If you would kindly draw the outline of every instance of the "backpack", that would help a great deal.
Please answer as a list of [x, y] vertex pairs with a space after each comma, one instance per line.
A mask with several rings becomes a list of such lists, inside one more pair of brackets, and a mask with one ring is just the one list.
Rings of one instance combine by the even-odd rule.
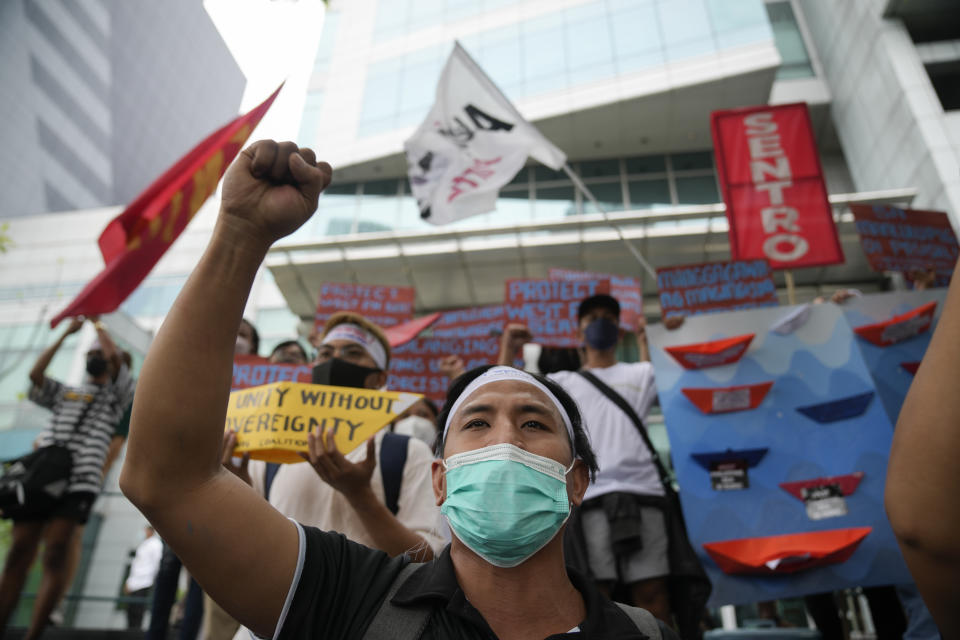
[[[386, 432], [381, 440], [379, 463], [386, 505], [393, 515], [397, 515], [399, 508], [399, 499], [404, 469], [407, 457], [409, 437], [391, 432]], [[266, 463], [264, 486], [264, 497], [269, 501], [271, 486], [281, 465], [277, 463]]]
[[[409, 563], [401, 571], [392, 584], [383, 602], [363, 635], [363, 640], [419, 640], [429, 620], [432, 609], [428, 606], [414, 607], [399, 607], [392, 604], [391, 600], [410, 575], [425, 563]], [[646, 610], [619, 603], [614, 603], [631, 619], [638, 631], [652, 640], [661, 640], [662, 636], [657, 619]]]

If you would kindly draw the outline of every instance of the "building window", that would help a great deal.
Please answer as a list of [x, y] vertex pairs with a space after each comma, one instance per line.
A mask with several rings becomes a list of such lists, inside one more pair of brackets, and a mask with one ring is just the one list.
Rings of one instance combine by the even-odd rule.
[[950, 60], [952, 61], [926, 64], [925, 67], [942, 106], [945, 111], [956, 110], [960, 109], [960, 60]]
[[814, 73], [806, 47], [790, 2], [789, 0], [773, 2], [767, 2], [766, 7], [773, 31], [775, 43], [783, 62], [775, 75], [778, 80], [813, 77]]

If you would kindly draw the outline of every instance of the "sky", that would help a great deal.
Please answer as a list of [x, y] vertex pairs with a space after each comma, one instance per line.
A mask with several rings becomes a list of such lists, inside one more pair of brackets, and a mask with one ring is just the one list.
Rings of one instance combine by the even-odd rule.
[[204, 0], [204, 6], [247, 79], [247, 84], [240, 109], [244, 113], [261, 102], [286, 79], [286, 85], [269, 111], [251, 137], [250, 142], [260, 139], [295, 140], [298, 132], [309, 78], [319, 41], [325, 13], [324, 3], [320, 0]]

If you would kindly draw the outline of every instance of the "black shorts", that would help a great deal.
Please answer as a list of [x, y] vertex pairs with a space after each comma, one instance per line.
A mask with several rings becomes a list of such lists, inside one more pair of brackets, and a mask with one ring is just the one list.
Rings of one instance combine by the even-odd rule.
[[63, 518], [72, 520], [82, 525], [87, 522], [96, 498], [96, 494], [92, 492], [74, 492], [67, 494], [60, 500], [49, 508], [42, 511], [30, 511], [26, 513], [16, 515], [11, 519], [15, 522], [33, 522], [50, 520], [56, 518]]

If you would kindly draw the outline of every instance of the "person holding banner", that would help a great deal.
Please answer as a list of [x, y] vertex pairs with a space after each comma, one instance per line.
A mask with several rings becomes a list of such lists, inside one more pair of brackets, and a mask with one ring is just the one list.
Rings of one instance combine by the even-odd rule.
[[[350, 539], [394, 555], [410, 553], [419, 560], [429, 560], [443, 545], [438, 512], [431, 498], [429, 466], [433, 456], [428, 446], [413, 439], [380, 431], [364, 445], [345, 455], [337, 450], [331, 434], [319, 432], [310, 436], [311, 452], [303, 457], [310, 463], [273, 466], [258, 460], [250, 462], [248, 469], [251, 485], [283, 514], [304, 524], [343, 533]], [[375, 389], [384, 387], [390, 355], [390, 345], [381, 328], [354, 312], [341, 312], [330, 317], [320, 335], [314, 382], [336, 386]], [[382, 464], [396, 445], [403, 448], [397, 470], [383, 469]], [[389, 505], [386, 497], [391, 481], [399, 485], [395, 505]], [[226, 448], [231, 451], [236, 436], [231, 433], [227, 435]]]
[[[381, 625], [379, 637], [530, 638], [576, 630], [598, 635], [674, 637], [644, 611], [609, 604], [585, 581], [570, 578], [564, 567], [560, 538], [567, 508], [582, 501], [595, 462], [573, 402], [553, 383], [517, 377], [463, 379], [448, 396], [443, 456], [430, 467], [436, 502], [458, 512], [452, 545], [439, 558], [420, 566], [349, 541], [344, 536], [302, 526], [287, 519], [220, 464], [219, 455], [230, 387], [236, 330], [254, 278], [270, 244], [300, 227], [314, 212], [319, 194], [330, 183], [331, 168], [295, 144], [260, 141], [242, 152], [226, 174], [220, 215], [209, 245], [156, 336], [140, 378], [153, 393], [136, 396], [127, 455], [120, 483], [125, 494], [148, 518], [213, 598], [257, 634], [282, 638], [362, 638], [372, 625]], [[490, 501], [501, 505], [511, 521], [530, 515], [522, 540], [500, 529], [487, 510], [468, 507]], [[417, 616], [418, 623], [404, 635], [400, 617]], [[492, 540], [494, 549], [475, 543], [479, 538]], [[470, 483], [474, 475], [488, 480]]]

